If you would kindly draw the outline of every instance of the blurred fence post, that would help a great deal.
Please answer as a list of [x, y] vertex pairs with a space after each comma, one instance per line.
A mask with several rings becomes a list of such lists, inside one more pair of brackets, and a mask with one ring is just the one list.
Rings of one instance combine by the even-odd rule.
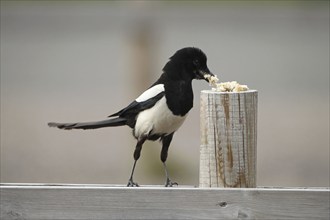
[[200, 179], [199, 186], [202, 187], [256, 187], [257, 131], [257, 106], [258, 92], [254, 90], [239, 93], [215, 92], [209, 90], [201, 92], [201, 104], [200, 109], [201, 131], [200, 162]]

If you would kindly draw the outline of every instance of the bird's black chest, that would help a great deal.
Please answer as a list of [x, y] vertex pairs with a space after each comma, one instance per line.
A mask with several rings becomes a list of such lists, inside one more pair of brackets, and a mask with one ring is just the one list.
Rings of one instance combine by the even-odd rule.
[[186, 115], [193, 106], [193, 92], [191, 82], [183, 81], [177, 81], [167, 84], [165, 84], [165, 94], [167, 102], [167, 104], [172, 113], [175, 115], [183, 116]]

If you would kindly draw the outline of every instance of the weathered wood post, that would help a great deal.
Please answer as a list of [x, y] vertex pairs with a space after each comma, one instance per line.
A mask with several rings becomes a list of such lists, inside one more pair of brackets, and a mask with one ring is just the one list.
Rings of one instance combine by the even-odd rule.
[[207, 90], [201, 92], [200, 116], [201, 124], [200, 168], [200, 187], [236, 187], [240, 188], [251, 187], [256, 187], [257, 128], [257, 106], [258, 92], [254, 90], [236, 93], [237, 92], [218, 92]]

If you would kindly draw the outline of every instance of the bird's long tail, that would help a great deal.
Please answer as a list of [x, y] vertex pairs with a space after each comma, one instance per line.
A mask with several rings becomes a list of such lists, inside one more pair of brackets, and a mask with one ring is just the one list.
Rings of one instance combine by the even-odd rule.
[[73, 129], [95, 129], [104, 127], [108, 127], [121, 126], [126, 125], [126, 121], [128, 121], [124, 118], [112, 118], [107, 120], [92, 122], [88, 122], [68, 123], [58, 123], [52, 122], [48, 123], [48, 126], [51, 127], [56, 127], [60, 129], [70, 130]]

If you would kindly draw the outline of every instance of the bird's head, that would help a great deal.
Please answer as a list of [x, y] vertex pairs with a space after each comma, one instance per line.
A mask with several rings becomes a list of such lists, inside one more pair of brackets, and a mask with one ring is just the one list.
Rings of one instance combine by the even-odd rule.
[[165, 73], [167, 73], [171, 78], [188, 80], [197, 79], [203, 79], [209, 81], [204, 76], [208, 74], [214, 76], [210, 71], [207, 66], [207, 58], [203, 51], [197, 48], [192, 47], [188, 47], [179, 50], [171, 57], [169, 62], [165, 66], [163, 69]]

